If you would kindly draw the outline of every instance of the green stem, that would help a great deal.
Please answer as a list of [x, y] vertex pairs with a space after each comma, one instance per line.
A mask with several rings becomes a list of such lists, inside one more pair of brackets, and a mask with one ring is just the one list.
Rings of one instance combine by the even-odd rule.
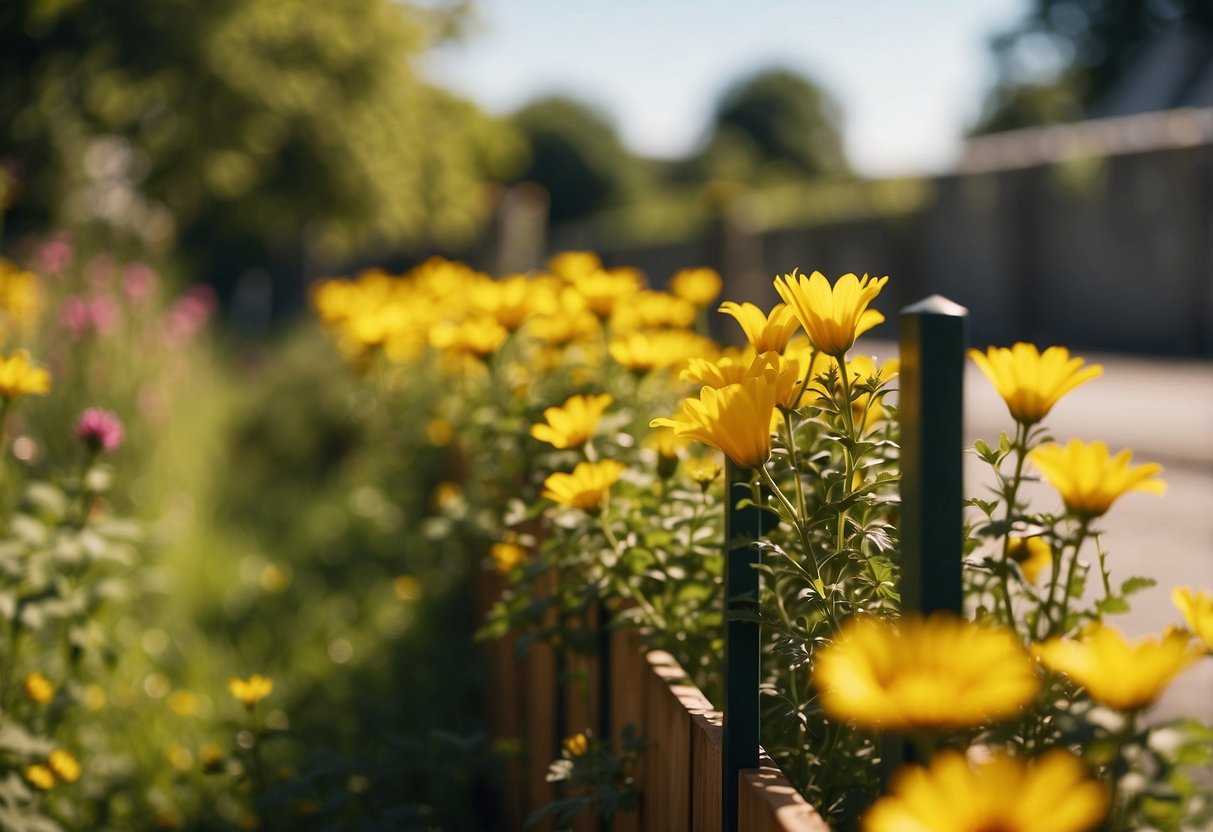
[[1128, 817], [1128, 806], [1118, 805], [1120, 797], [1120, 777], [1116, 774], [1117, 763], [1127, 747], [1136, 735], [1138, 711], [1134, 710], [1125, 714], [1125, 722], [1116, 737], [1116, 751], [1111, 768], [1109, 805], [1110, 809], [1110, 832], [1128, 831], [1127, 823]]
[[[839, 368], [843, 390], [842, 411], [848, 439], [852, 443], [858, 442], [855, 429], [851, 395], [851, 385], [844, 357], [834, 356]], [[841, 499], [844, 500], [851, 496], [855, 465], [850, 446], [844, 446], [844, 476]], [[839, 510], [837, 534], [837, 551], [842, 552], [846, 547], [846, 524], [847, 510]]]
[[[1073, 544], [1073, 549], [1064, 586], [1061, 587], [1062, 591], [1059, 615], [1056, 622], [1056, 631], [1050, 631], [1064, 636], [1071, 597], [1070, 590], [1076, 574], [1080, 551], [1089, 533], [1090, 519], [1083, 519], [1080, 525]], [[1053, 596], [1052, 586], [1050, 592], [1050, 602]]]
[[[641, 590], [633, 585], [624, 577], [612, 575], [620, 592], [638, 605], [648, 618], [648, 625], [655, 629], [663, 631], [668, 629], [665, 619], [652, 604]], [[611, 530], [606, 514], [605, 505], [600, 524], [606, 539], [618, 557], [622, 555], [622, 546]], [[665, 583], [671, 583], [668, 579]]]
[[1006, 503], [1005, 520], [1007, 524], [1007, 531], [1003, 538], [1000, 577], [1000, 586], [1003, 604], [1006, 610], [1007, 624], [1012, 630], [1016, 630], [1016, 625], [1011, 594], [1009, 587], [1009, 557], [1011, 530], [1016, 514], [1016, 503], [1018, 491], [1022, 482], [1023, 470], [1027, 452], [1027, 426], [1021, 422], [1016, 422], [1016, 437], [1013, 447], [1016, 457], [1015, 469], [1012, 479], [1005, 489]]

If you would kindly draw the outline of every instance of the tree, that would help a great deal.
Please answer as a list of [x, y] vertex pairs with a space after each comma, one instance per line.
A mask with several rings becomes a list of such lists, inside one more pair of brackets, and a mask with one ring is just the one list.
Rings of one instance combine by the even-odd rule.
[[57, 223], [118, 225], [145, 236], [183, 239], [203, 261], [224, 245], [296, 253], [301, 244], [346, 256], [369, 244], [392, 246], [456, 244], [475, 234], [483, 211], [483, 182], [509, 173], [522, 148], [515, 134], [463, 102], [424, 83], [414, 68], [415, 58], [426, 48], [443, 9], [383, 0], [5, 0], [0, 9], [0, 156], [14, 183], [8, 230], [40, 230]]
[[1213, 38], [1213, 4], [1207, 0], [1033, 0], [1032, 9], [1022, 23], [995, 38], [991, 45], [998, 67], [998, 81], [987, 95], [975, 134], [1078, 118], [1126, 74], [1151, 41], [1165, 31], [1184, 26]]
[[512, 121], [529, 143], [531, 158], [517, 179], [535, 182], [547, 190], [550, 201], [550, 218], [554, 223], [585, 218], [621, 200], [644, 179], [642, 163], [625, 148], [609, 120], [592, 107], [566, 97], [552, 96], [533, 101], [513, 115]]
[[847, 170], [841, 139], [841, 109], [831, 96], [811, 81], [784, 69], [770, 69], [741, 80], [724, 95], [718, 107], [708, 144], [695, 165], [700, 176], [754, 182], [792, 177], [801, 178], [841, 173]]

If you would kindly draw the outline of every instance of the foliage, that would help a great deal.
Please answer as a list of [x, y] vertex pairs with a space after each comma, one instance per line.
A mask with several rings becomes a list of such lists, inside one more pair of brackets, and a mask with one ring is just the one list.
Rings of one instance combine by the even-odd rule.
[[100, 224], [157, 247], [179, 236], [190, 256], [205, 265], [221, 264], [237, 273], [253, 265], [297, 258], [300, 244], [318, 253], [346, 255], [371, 243], [396, 246], [465, 243], [484, 219], [480, 187], [487, 178], [507, 175], [521, 148], [510, 130], [418, 78], [414, 60], [447, 26], [447, 7], [368, 0], [321, 4], [290, 0], [110, 4], [16, 0], [0, 9], [0, 69], [7, 81], [0, 93], [0, 153], [14, 178], [10, 229], [43, 231], [55, 223]]
[[718, 105], [707, 146], [692, 164], [702, 178], [757, 184], [841, 174], [847, 171], [841, 136], [842, 111], [836, 101], [815, 83], [785, 69], [769, 69], [740, 80], [725, 93]]
[[1034, 0], [1023, 22], [994, 38], [991, 44], [999, 71], [996, 85], [988, 92], [975, 133], [980, 134], [1081, 118], [1089, 106], [1124, 78], [1144, 49], [1162, 33], [1186, 26], [1213, 37], [1213, 10], [1204, 0], [1178, 0], [1161, 4], [1140, 0]]
[[645, 174], [644, 164], [628, 152], [605, 116], [585, 105], [568, 98], [550, 97], [531, 102], [512, 116], [512, 121], [530, 146], [530, 161], [516, 178], [541, 184], [548, 193], [550, 218], [553, 223], [586, 218], [624, 199], [643, 181]]

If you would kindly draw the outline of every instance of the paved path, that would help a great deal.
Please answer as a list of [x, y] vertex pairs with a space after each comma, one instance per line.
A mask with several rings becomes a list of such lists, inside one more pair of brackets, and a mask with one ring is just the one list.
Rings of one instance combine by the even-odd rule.
[[[1213, 362], [1173, 361], [1102, 355], [1084, 355], [1087, 360], [1104, 365], [1104, 375], [1073, 391], [1061, 401], [1045, 422], [1058, 440], [1104, 440], [1113, 452], [1131, 447], [1134, 460], [1162, 462], [1169, 491], [1161, 497], [1134, 492], [1118, 501], [1101, 523], [1114, 581], [1141, 574], [1155, 578], [1159, 585], [1134, 597], [1132, 612], [1111, 620], [1130, 636], [1157, 632], [1182, 620], [1170, 601], [1171, 588], [1180, 584], [1213, 590]], [[1003, 430], [1014, 430], [1005, 405], [971, 361], [966, 374], [966, 442], [981, 438], [994, 444]], [[1186, 713], [1213, 723], [1213, 661], [1211, 657], [1183, 675], [1155, 710], [1156, 719]], [[967, 493], [978, 494], [989, 470], [974, 456], [969, 456], [965, 471]], [[1034, 485], [1028, 492], [1035, 505], [1057, 505], [1057, 497], [1048, 486]], [[865, 341], [861, 350], [884, 358], [896, 354], [895, 344]]]

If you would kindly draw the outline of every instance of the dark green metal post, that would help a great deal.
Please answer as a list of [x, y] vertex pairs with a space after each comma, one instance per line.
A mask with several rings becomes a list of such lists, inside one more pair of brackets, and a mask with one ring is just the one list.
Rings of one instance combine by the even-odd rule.
[[726, 462], [725, 580], [725, 622], [722, 772], [722, 829], [726, 832], [738, 832], [738, 772], [758, 765], [759, 735], [760, 630], [757, 620], [734, 620], [733, 613], [739, 611], [756, 612], [759, 594], [759, 572], [754, 568], [760, 561], [760, 551], [752, 544], [761, 537], [762, 510], [756, 506], [737, 507], [737, 502], [751, 495], [750, 472]]
[[[964, 366], [968, 337], [968, 310], [935, 294], [902, 310], [900, 325], [901, 521], [901, 608], [903, 613], [929, 613], [941, 610], [962, 612], [963, 502], [963, 400]], [[912, 757], [910, 746], [898, 737], [886, 735], [881, 746], [884, 779]]]
[[901, 420], [901, 511], [900, 540], [902, 553], [901, 604], [903, 612], [962, 611], [961, 569], [963, 536], [963, 390], [968, 310], [936, 294], [901, 310], [900, 416]]

